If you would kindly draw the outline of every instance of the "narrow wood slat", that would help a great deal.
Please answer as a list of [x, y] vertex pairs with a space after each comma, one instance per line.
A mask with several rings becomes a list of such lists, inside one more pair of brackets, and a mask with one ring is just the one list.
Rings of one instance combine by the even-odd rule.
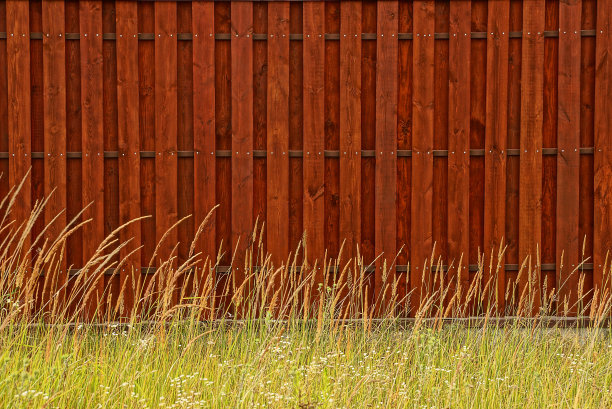
[[236, 256], [233, 262], [233, 272], [236, 284], [240, 285], [245, 279], [244, 262], [245, 252], [249, 247], [253, 224], [252, 210], [253, 206], [253, 159], [252, 155], [253, 143], [253, 47], [252, 43], [253, 23], [253, 4], [248, 2], [232, 3], [231, 12], [232, 27], [231, 48], [231, 88], [232, 160], [231, 164], [232, 194], [231, 229], [232, 235], [230, 252]]
[[274, 2], [268, 4], [268, 29], [270, 34], [268, 39], [267, 108], [267, 149], [269, 154], [267, 158], [267, 213], [266, 217], [267, 241], [267, 248], [272, 258], [273, 265], [278, 266], [286, 261], [289, 251], [289, 98], [289, 2]]
[[340, 131], [339, 198], [340, 213], [339, 228], [340, 242], [345, 241], [342, 255], [343, 261], [347, 261], [357, 255], [356, 251], [361, 239], [361, 205], [360, 201], [361, 181], [361, 45], [361, 2], [341, 2], [340, 7], [340, 115], [339, 127]]
[[[88, 0], [79, 3], [79, 17], [81, 37], [80, 46], [81, 69], [82, 145], [84, 156], [82, 160], [82, 201], [84, 206], [89, 206], [82, 217], [92, 220], [83, 226], [83, 259], [85, 263], [93, 257], [98, 246], [104, 238], [104, 175], [103, 94], [103, 61], [102, 38], [100, 34], [102, 30], [102, 2], [98, 0]], [[92, 287], [96, 288], [88, 302], [87, 308], [89, 318], [93, 316], [103, 292], [104, 281], [98, 278], [92, 281]], [[94, 273], [92, 268], [86, 275]]]
[[[303, 108], [304, 112], [303, 139], [303, 148], [305, 152], [303, 166], [303, 182], [304, 188], [303, 199], [304, 219], [303, 223], [306, 234], [306, 261], [312, 266], [316, 261], [319, 266], [323, 265], [325, 251], [324, 228], [324, 196], [325, 192], [324, 173], [325, 124], [324, 119], [324, 83], [325, 39], [320, 35], [324, 30], [324, 20], [325, 4], [321, 2], [308, 1], [303, 3], [303, 29], [304, 33], [303, 56]], [[317, 283], [322, 283], [322, 273], [316, 276]]]
[[[215, 39], [209, 34], [214, 33], [214, 2], [193, 2], [192, 7], [192, 21], [194, 34], [193, 53], [193, 73], [194, 81], [193, 85], [194, 147], [196, 154], [194, 158], [194, 209], [196, 226], [200, 225], [216, 204], [216, 162], [215, 155], [211, 153], [216, 151], [215, 136]], [[202, 253], [202, 260], [209, 259], [210, 264], [216, 265], [216, 219], [214, 211], [200, 234], [197, 243], [196, 251]], [[210, 271], [202, 271], [200, 289], [209, 275], [215, 273]]]
[[[118, 138], [119, 154], [118, 158], [119, 174], [119, 221], [122, 225], [141, 216], [140, 187], [140, 151], [138, 59], [138, 39], [135, 35], [138, 31], [138, 21], [137, 4], [127, 0], [119, 0], [116, 4], [116, 29], [119, 36], [117, 40], [117, 91], [118, 117]], [[140, 251], [131, 252], [141, 245], [141, 223], [132, 223], [124, 228], [120, 233], [120, 240], [124, 242], [131, 239], [131, 245], [121, 250], [120, 257], [126, 261], [120, 273], [121, 286], [124, 290], [124, 311], [130, 313], [134, 305], [134, 299], [139, 290], [140, 276], [139, 272], [142, 265]]]
[[[383, 0], [377, 3], [377, 24], [376, 85], [376, 144], [375, 185], [375, 256], [383, 255], [377, 259], [375, 278], [375, 295], [380, 305], [386, 304], [391, 293], [390, 289], [395, 281], [395, 274], [391, 274], [396, 255], [396, 218], [397, 150], [398, 56], [398, 1]], [[387, 271], [382, 270], [386, 266]]]
[[[24, 179], [30, 170], [31, 162], [31, 113], [30, 84], [30, 68], [29, 11], [28, 3], [16, 0], [8, 0], [6, 4], [6, 14], [7, 30], [14, 35], [7, 36], [6, 46], [7, 60], [8, 128], [9, 150], [9, 186], [15, 187], [24, 182], [16, 199], [13, 211], [17, 227], [26, 221], [31, 211], [31, 176]], [[27, 249], [31, 246], [29, 236], [23, 244], [23, 249]]]
[[[158, 258], [154, 261], [158, 266], [172, 256], [172, 251], [178, 240], [177, 228], [170, 230], [177, 220], [178, 215], [177, 198], [177, 117], [178, 113], [177, 94], [177, 42], [176, 38], [177, 26], [177, 7], [175, 2], [156, 2], [155, 7], [155, 148], [156, 153], [155, 168], [156, 238], [158, 242], [168, 233], [158, 252]], [[161, 286], [158, 290], [163, 291], [165, 284], [158, 282]], [[177, 294], [173, 294], [173, 302]]]
[[485, 296], [484, 307], [488, 309], [490, 305], [496, 305], [501, 312], [504, 307], [505, 273], [503, 267], [505, 260], [503, 252], [506, 218], [506, 173], [507, 139], [508, 77], [509, 29], [509, 2], [490, 2], [488, 12], [486, 96], [485, 160], [484, 231], [484, 253], [486, 266], [483, 279], [486, 287], [490, 289]]
[[599, 1], [597, 11], [595, 93], [595, 128], [594, 185], [594, 224], [595, 228], [593, 244], [593, 259], [594, 263], [593, 278], [594, 289], [600, 291], [600, 297], [605, 290], [609, 291], [612, 285], [610, 251], [612, 247], [612, 133], [610, 124], [612, 88], [610, 77], [612, 70], [610, 58], [612, 58], [612, 41], [610, 32], [612, 28], [612, 3]]
[[[56, 239], [66, 224], [65, 212], [66, 206], [66, 103], [64, 2], [45, 0], [42, 5], [43, 47], [43, 96], [44, 148], [45, 152], [44, 163], [44, 195], [48, 197], [53, 192], [52, 196], [45, 208], [45, 223], [49, 223], [54, 217], [59, 216], [47, 231], [47, 237], [52, 240]], [[65, 261], [61, 261], [59, 268], [59, 277], [46, 277], [45, 295], [47, 297], [58, 289], [65, 288], [67, 277]], [[66, 291], [62, 290], [57, 300], [61, 303]]]
[[449, 132], [448, 149], [450, 153], [448, 157], [448, 247], [449, 261], [453, 261], [457, 269], [462, 293], [467, 295], [469, 284], [468, 258], [469, 250], [469, 210], [470, 112], [470, 105], [466, 102], [470, 100], [470, 58], [471, 53], [470, 38], [464, 34], [470, 31], [471, 15], [471, 1], [450, 2], [449, 66]]
[[576, 308], [579, 273], [576, 268], [580, 260], [579, 213], [580, 198], [578, 194], [580, 185], [580, 74], [581, 40], [580, 34], [582, 8], [579, 0], [559, 3], [558, 111], [558, 134], [557, 179], [557, 208], [556, 215], [557, 231], [556, 238], [557, 288], [559, 292], [559, 311], [564, 312], [564, 304], [568, 306], [568, 313], [575, 314]]
[[433, 189], [433, 165], [434, 83], [434, 36], [435, 18], [434, 1], [428, 0], [418, 0], [413, 3], [414, 29], [413, 42], [413, 119], [412, 165], [411, 208], [411, 256], [410, 267], [411, 314], [414, 315], [420, 303], [430, 289], [431, 279], [431, 273], [429, 269], [429, 260], [433, 247], [433, 225], [432, 221]]
[[540, 284], [539, 249], [541, 241], [542, 170], [543, 80], [544, 40], [543, 34], [545, 21], [544, 12], [545, 0], [526, 0], [523, 4], [523, 30], [528, 34], [522, 38], [521, 108], [520, 166], [519, 209], [519, 262], [527, 261], [526, 269], [521, 275], [519, 283], [519, 291], [520, 295], [527, 288], [522, 307], [527, 314], [536, 314], [540, 309]]

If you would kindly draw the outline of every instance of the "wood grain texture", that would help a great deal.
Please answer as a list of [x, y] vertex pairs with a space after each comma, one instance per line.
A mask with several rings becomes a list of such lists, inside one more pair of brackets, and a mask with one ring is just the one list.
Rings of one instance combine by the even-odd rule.
[[[303, 3], [303, 29], [304, 33], [303, 56], [303, 149], [305, 153], [303, 165], [303, 183], [304, 187], [303, 200], [303, 221], [306, 238], [307, 263], [311, 265], [318, 264], [320, 269], [324, 259], [325, 251], [324, 233], [325, 229], [324, 211], [325, 179], [324, 150], [325, 146], [324, 135], [325, 130], [324, 113], [325, 102], [324, 95], [324, 81], [325, 41], [323, 37], [325, 4], [321, 2], [308, 1]], [[322, 274], [317, 274], [317, 283], [322, 283]]]
[[414, 1], [413, 56], [413, 127], [412, 152], [411, 223], [411, 254], [410, 267], [411, 314], [415, 313], [430, 288], [431, 280], [431, 272], [429, 268], [429, 261], [433, 247], [433, 228], [431, 211], [433, 203], [433, 146], [434, 104], [434, 2], [425, 0]]
[[232, 271], [236, 284], [240, 285], [245, 277], [245, 270], [244, 263], [246, 250], [250, 247], [250, 243], [253, 226], [252, 214], [253, 198], [253, 49], [252, 43], [253, 25], [253, 3], [232, 3], [231, 12], [231, 118], [232, 131], [231, 146], [232, 154], [231, 173], [232, 177], [231, 246], [230, 251], [235, 253], [236, 257], [233, 261]]
[[155, 2], [155, 9], [155, 155], [155, 173], [156, 237], [158, 242], [168, 233], [160, 247], [157, 260], [154, 261], [158, 266], [174, 255], [173, 250], [177, 243], [178, 237], [176, 228], [170, 230], [177, 220], [178, 215], [177, 200], [177, 108], [177, 4], [173, 2]]
[[503, 311], [504, 305], [505, 273], [503, 252], [506, 217], [506, 171], [507, 137], [508, 75], [509, 31], [509, 1], [489, 2], [487, 33], [486, 113], [485, 144], [484, 247], [485, 264], [483, 281], [487, 290], [485, 308], [489, 305], [496, 305], [499, 311]]
[[520, 173], [519, 208], [519, 263], [526, 261], [525, 269], [522, 273], [519, 284], [519, 293], [525, 292], [522, 308], [527, 308], [523, 313], [536, 314], [540, 307], [541, 275], [539, 256], [541, 242], [542, 206], [542, 138], [543, 98], [544, 28], [544, 10], [545, 2], [541, 0], [526, 0], [523, 4], [523, 30], [526, 34], [522, 41], [521, 109]]
[[560, 2], [559, 7], [558, 108], [558, 139], [556, 217], [557, 231], [556, 249], [557, 277], [556, 287], [559, 291], [559, 309], [563, 313], [565, 303], [569, 307], [568, 314], [576, 314], [577, 291], [579, 276], [577, 269], [580, 258], [579, 216], [580, 198], [578, 194], [580, 186], [580, 157], [578, 149], [580, 145], [580, 88], [581, 40], [580, 36], [582, 4], [577, 0], [572, 0], [567, 2]]
[[[16, 224], [20, 225], [26, 221], [31, 211], [31, 177], [24, 179], [30, 170], [31, 164], [31, 104], [30, 93], [23, 90], [30, 90], [30, 39], [29, 8], [27, 2], [8, 0], [6, 4], [6, 19], [8, 36], [6, 41], [7, 77], [8, 122], [7, 126], [9, 155], [9, 172], [8, 177], [10, 186], [18, 186], [23, 180], [23, 185], [17, 197], [13, 211]], [[23, 249], [28, 249], [30, 245], [29, 236], [23, 244]]]
[[339, 143], [340, 154], [339, 175], [339, 209], [340, 213], [339, 228], [340, 242], [345, 241], [341, 259], [345, 262], [356, 256], [361, 237], [361, 205], [360, 201], [361, 181], [361, 27], [361, 2], [340, 2], [340, 111], [339, 130], [340, 134]]
[[448, 149], [450, 153], [448, 159], [448, 245], [449, 263], [453, 263], [457, 272], [457, 278], [460, 282], [462, 294], [467, 294], [469, 283], [468, 257], [469, 251], [469, 168], [470, 158], [469, 154], [470, 142], [470, 106], [465, 102], [470, 100], [470, 67], [471, 39], [466, 34], [471, 31], [470, 23], [471, 15], [471, 1], [450, 2], [449, 59], [449, 125]]
[[[102, 2], [95, 0], [79, 2], [80, 42], [81, 72], [82, 138], [82, 201], [85, 206], [90, 205], [82, 217], [92, 220], [83, 227], [84, 242], [83, 251], [83, 259], [85, 263], [93, 257], [98, 246], [104, 238], [104, 153], [103, 116], [103, 77], [102, 22]], [[89, 317], [93, 316], [97, 307], [97, 300], [102, 295], [104, 282], [100, 279], [94, 279], [93, 284], [96, 288], [87, 307]], [[93, 274], [94, 264], [88, 274]]]
[[376, 105], [376, 141], [375, 188], [375, 256], [383, 255], [377, 260], [375, 278], [375, 297], [381, 304], [385, 304], [390, 295], [392, 286], [395, 279], [396, 237], [397, 142], [398, 64], [398, 2], [385, 0], [377, 3]]
[[[141, 215], [140, 180], [140, 156], [139, 91], [138, 58], [138, 12], [136, 3], [125, 0], [116, 1], [116, 28], [118, 36], [116, 40], [117, 54], [117, 103], [119, 107], [132, 107], [132, 109], [118, 109], [119, 186], [119, 224], [125, 224]], [[138, 283], [140, 283], [141, 252], [130, 253], [141, 245], [141, 223], [132, 223], [121, 231], [120, 236], [121, 242], [131, 240], [131, 244], [123, 250], [119, 256], [123, 259], [127, 257], [125, 265], [120, 273], [121, 288], [125, 288], [124, 293], [124, 311], [129, 313], [134, 306], [134, 296], [139, 292]]]
[[595, 131], [594, 144], [595, 148], [594, 163], [594, 223], [595, 229], [593, 245], [593, 260], [594, 264], [593, 277], [594, 289], [599, 291], [600, 295], [605, 291], [609, 292], [612, 285], [612, 274], [610, 250], [612, 246], [612, 140], [610, 125], [612, 86], [610, 79], [612, 72], [610, 57], [612, 58], [611, 30], [612, 6], [609, 2], [598, 2], [597, 7], [595, 93]]
[[268, 153], [267, 162], [267, 214], [266, 218], [267, 242], [267, 248], [272, 258], [272, 263], [277, 266], [286, 261], [289, 250], [289, 33], [289, 21], [290, 11], [288, 2], [274, 2], [268, 4], [268, 36], [267, 111], [267, 149]]
[[[214, 33], [214, 2], [194, 2], [192, 6], [192, 21], [194, 38], [193, 47], [193, 82], [194, 148], [196, 154], [194, 160], [194, 206], [196, 226], [203, 222], [208, 213], [217, 203], [216, 196], [215, 157], [214, 153], [216, 149], [215, 126], [215, 46]], [[204, 261], [208, 258], [210, 263], [209, 267], [216, 264], [216, 212], [214, 212], [202, 231], [197, 243], [196, 251], [201, 252]], [[207, 280], [208, 274], [214, 274], [214, 269], [202, 272], [201, 281]]]
[[[65, 210], [66, 206], [66, 95], [64, 2], [48, 0], [42, 2], [43, 58], [44, 152], [44, 195], [47, 197], [53, 194], [45, 209], [45, 223], [49, 223], [53, 218], [58, 217], [48, 230], [47, 237], [51, 240], [56, 239], [66, 224]], [[45, 290], [47, 295], [55, 290], [63, 287], [67, 279], [66, 263], [62, 261], [58, 269], [59, 276], [45, 278], [46, 283]], [[58, 300], [62, 301], [65, 292], [61, 291]]]

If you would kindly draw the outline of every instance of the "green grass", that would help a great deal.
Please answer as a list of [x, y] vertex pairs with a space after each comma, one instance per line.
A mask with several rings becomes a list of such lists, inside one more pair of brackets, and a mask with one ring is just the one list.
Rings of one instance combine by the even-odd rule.
[[[479, 267], [468, 282], [461, 280], [462, 260], [442, 270], [442, 260], [432, 256], [420, 271], [440, 271], [422, 275], [421, 287], [407, 293], [400, 281], [415, 273], [395, 274], [385, 263], [375, 290], [362, 259], [324, 261], [323, 265], [298, 262], [307, 250], [304, 245], [282, 266], [274, 266], [262, 249], [263, 229], [255, 229], [244, 267], [247, 272], [244, 284], [231, 275], [216, 284], [213, 275], [206, 275], [216, 261], [202, 258], [192, 245], [187, 259], [178, 263], [174, 243], [158, 243], [158, 247], [171, 245], [175, 252], [165, 261], [154, 255], [149, 265], [158, 266], [154, 275], [124, 274], [120, 277], [103, 277], [107, 269], [131, 271], [126, 249], [135, 252], [133, 243], [118, 241], [121, 227], [107, 237], [76, 277], [66, 275], [65, 251], [69, 236], [82, 225], [77, 218], [55, 237], [44, 231], [35, 238], [31, 230], [42, 213], [46, 202], [36, 203], [28, 220], [15, 223], [10, 212], [17, 199], [18, 188], [0, 203], [0, 408], [294, 408], [299, 409], [332, 408], [606, 408], [612, 407], [612, 334], [600, 324], [608, 324], [612, 305], [608, 284], [612, 269], [606, 261], [604, 288], [584, 291], [585, 274], [576, 267], [580, 285], [569, 296], [541, 283], [541, 270], [528, 258], [521, 264], [515, 280], [508, 283], [505, 295], [496, 291], [504, 249], [489, 260], [479, 254]], [[580, 316], [585, 328], [548, 328], [547, 315]], [[481, 320], [441, 325], [448, 317], [478, 316]], [[507, 314], [515, 316], [509, 323], [494, 319]], [[195, 243], [209, 217], [197, 229]]]
[[359, 325], [334, 327], [325, 325], [320, 331], [300, 324], [254, 322], [228, 325], [191, 325], [187, 322], [174, 322], [165, 327], [84, 327], [66, 331], [65, 327], [6, 327], [0, 336], [2, 355], [0, 362], [0, 407], [13, 408], [53, 407], [60, 408], [258, 408], [347, 408], [351, 407], [446, 408], [612, 408], [612, 338], [608, 330], [584, 329], [580, 330], [532, 328], [515, 326], [510, 328], [445, 326], [440, 330], [385, 323], [366, 331]]

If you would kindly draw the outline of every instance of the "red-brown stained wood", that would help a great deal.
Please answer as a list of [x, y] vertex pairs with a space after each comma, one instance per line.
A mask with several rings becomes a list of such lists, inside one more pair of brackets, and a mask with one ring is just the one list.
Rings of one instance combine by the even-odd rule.
[[471, 1], [466, 1], [450, 2], [449, 59], [449, 87], [448, 186], [448, 251], [449, 257], [448, 264], [453, 263], [457, 275], [455, 279], [460, 280], [462, 294], [466, 294], [469, 286], [468, 254], [469, 250], [469, 165], [470, 106], [465, 102], [470, 100], [470, 35], [465, 35], [471, 32]]
[[[66, 94], [65, 71], [65, 44], [64, 3], [56, 1], [42, 1], [43, 60], [44, 140], [44, 194], [47, 198], [54, 192], [45, 209], [45, 222], [48, 223], [57, 216], [57, 218], [47, 231], [47, 237], [52, 240], [56, 239], [66, 224], [65, 210], [66, 206]], [[56, 277], [49, 273], [45, 277], [46, 284], [45, 294], [54, 293], [56, 289], [62, 288], [68, 278], [65, 262], [61, 262]], [[58, 300], [62, 300], [64, 291], [61, 292]]]
[[[303, 147], [303, 41], [290, 41], [289, 50], [289, 148], [292, 151], [302, 151]], [[303, 253], [302, 242], [304, 230], [303, 225], [303, 158], [293, 155], [289, 160], [289, 250], [292, 255], [291, 261], [300, 266], [303, 262]], [[302, 2], [290, 2], [290, 33], [301, 35], [303, 31]]]
[[[0, 150], [7, 152], [9, 151], [9, 130], [8, 107], [9, 103], [8, 98], [8, 72], [7, 43], [7, 39], [0, 39]], [[7, 195], [10, 187], [9, 180], [9, 161], [7, 157], [5, 160], [0, 161], [0, 170], [5, 177], [0, 180], [0, 194], [3, 198]], [[0, 2], [0, 30], [6, 32], [7, 28], [6, 22], [7, 8], [6, 2]], [[0, 234], [0, 239], [3, 237]]]
[[541, 283], [539, 259], [541, 243], [542, 179], [542, 134], [543, 100], [544, 25], [544, 0], [525, 0], [523, 4], [523, 27], [521, 93], [521, 138], [520, 143], [519, 238], [519, 260], [521, 264], [526, 260], [525, 268], [520, 277], [519, 290], [521, 294], [525, 291], [521, 313], [534, 314], [539, 311]]
[[612, 276], [610, 251], [612, 240], [612, 137], [610, 127], [612, 84], [610, 77], [612, 72], [610, 60], [611, 56], [612, 40], [610, 36], [612, 12], [610, 2], [598, 2], [596, 36], [595, 108], [594, 169], [594, 224], [595, 228], [593, 254], [594, 267], [593, 274], [593, 281], [594, 289], [600, 292], [600, 296], [606, 291], [610, 291]]
[[360, 243], [361, 217], [360, 192], [361, 188], [361, 43], [361, 2], [340, 2], [340, 118], [339, 127], [340, 131], [339, 200], [340, 217], [339, 226], [340, 241], [344, 241], [342, 260], [346, 262], [357, 255], [357, 247]]
[[[594, 147], [595, 121], [595, 91], [596, 53], [597, 37], [583, 37], [581, 41], [580, 95], [580, 147]], [[580, 155], [579, 221], [580, 259], [593, 260], [594, 214], [594, 155]], [[582, 0], [581, 30], [595, 30], [597, 22], [597, 0]], [[584, 289], [592, 294], [593, 269], [581, 268], [579, 274], [586, 279]], [[588, 302], [588, 293], [584, 300]]]
[[[119, 185], [119, 223], [123, 225], [141, 215], [140, 188], [140, 168], [139, 105], [138, 44], [138, 12], [136, 3], [125, 0], [121, 0], [116, 2], [117, 92], [117, 102], [119, 107], [131, 107], [131, 109], [118, 109]], [[119, 239], [123, 242], [130, 240], [131, 244], [122, 250], [120, 255], [121, 259], [127, 258], [120, 274], [121, 288], [123, 288], [124, 313], [130, 313], [134, 305], [134, 297], [139, 291], [138, 285], [141, 281], [140, 270], [142, 265], [140, 250], [130, 254], [133, 250], [141, 245], [141, 226], [139, 222], [130, 224], [121, 231]]]
[[[365, 38], [361, 43], [361, 115], [363, 119], [361, 123], [361, 150], [375, 151], [376, 146], [376, 82], [377, 40]], [[376, 182], [376, 156], [364, 156], [361, 160], [361, 186], [360, 193], [361, 215], [361, 226], [359, 250], [364, 262], [364, 265], [374, 267], [375, 251], [375, 243], [376, 219], [375, 214], [376, 202], [375, 198]], [[363, 33], [377, 33], [377, 0], [364, 0], [362, 4], [362, 25], [361, 29]], [[368, 291], [368, 300], [374, 300], [375, 276], [373, 271], [368, 278], [371, 282]]]
[[[325, 150], [338, 150], [340, 135], [339, 125], [340, 117], [340, 63], [340, 52], [339, 41], [325, 40], [324, 84]], [[340, 249], [339, 222], [340, 214], [339, 193], [339, 162], [337, 158], [325, 158], [325, 172], [324, 176], [325, 182], [324, 201], [325, 235], [325, 248], [328, 253], [329, 257], [336, 258]], [[325, 33], [340, 33], [340, 2], [325, 2]]]
[[[90, 205], [83, 215], [84, 219], [92, 220], [83, 226], [83, 235], [86, 239], [83, 246], [83, 259], [86, 264], [94, 255], [98, 246], [104, 238], [104, 166], [103, 107], [103, 69], [102, 46], [102, 2], [95, 0], [79, 2], [80, 42], [81, 71], [82, 133], [82, 201], [85, 206]], [[97, 288], [92, 294], [87, 306], [88, 316], [92, 318], [97, 307], [96, 303], [103, 291], [103, 281], [99, 278], [93, 280], [91, 284]], [[83, 272], [89, 276], [93, 274], [96, 265], [92, 265], [89, 271]]]
[[485, 308], [496, 305], [498, 311], [503, 311], [504, 306], [505, 274], [505, 258], [500, 250], [503, 245], [505, 229], [507, 130], [508, 82], [509, 22], [509, 2], [489, 2], [487, 32], [487, 56], [486, 101], [485, 158], [484, 233], [484, 249], [485, 263], [483, 281], [488, 290], [485, 301]]
[[[8, 33], [6, 43], [7, 75], [8, 125], [9, 169], [8, 177], [10, 186], [17, 186], [23, 181], [23, 185], [16, 199], [13, 211], [15, 220], [18, 226], [26, 221], [31, 211], [31, 176], [24, 180], [30, 169], [31, 163], [31, 116], [30, 83], [30, 69], [29, 8], [27, 2], [8, 0], [6, 4], [6, 28]], [[28, 249], [30, 245], [29, 239], [23, 243], [23, 249]]]
[[[303, 4], [303, 115], [304, 119], [303, 134], [303, 149], [304, 153], [303, 166], [303, 221], [306, 238], [307, 263], [312, 266], [316, 262], [320, 269], [324, 261], [325, 246], [324, 233], [325, 229], [324, 210], [324, 197], [325, 193], [324, 174], [324, 150], [325, 146], [324, 135], [325, 130], [324, 115], [325, 100], [324, 95], [324, 63], [325, 59], [324, 20], [325, 4], [321, 2], [308, 1]], [[322, 273], [316, 276], [317, 283], [322, 283]]]
[[[397, 112], [398, 94], [397, 90], [398, 66], [398, 2], [385, 0], [377, 3], [377, 45], [376, 68], [376, 161], [375, 170], [376, 174], [375, 185], [375, 256], [383, 255], [377, 260], [375, 278], [375, 297], [382, 303], [388, 300], [395, 277], [396, 232], [397, 141]], [[382, 270], [386, 263], [386, 271]], [[385, 274], [387, 279], [383, 280]]]
[[[210, 210], [217, 204], [215, 190], [215, 151], [216, 147], [215, 134], [215, 50], [214, 27], [214, 2], [193, 2], [192, 7], [193, 45], [193, 81], [194, 148], [195, 152], [194, 163], [194, 206], [196, 227], [202, 223]], [[201, 253], [202, 261], [208, 258], [213, 267], [216, 263], [216, 213], [214, 212], [202, 231], [197, 243], [196, 251]], [[214, 274], [214, 269], [202, 272], [201, 285], [206, 280], [209, 274]]]
[[576, 0], [559, 3], [558, 106], [558, 136], [556, 218], [557, 229], [556, 250], [557, 276], [556, 287], [559, 291], [559, 312], [564, 313], [566, 303], [570, 314], [575, 315], [579, 274], [577, 267], [580, 260], [579, 214], [580, 198], [578, 194], [580, 186], [580, 117], [581, 21], [581, 2]]
[[177, 220], [178, 213], [177, 204], [177, 36], [177, 7], [175, 2], [156, 2], [155, 7], [155, 156], [155, 174], [156, 234], [157, 242], [168, 232], [169, 232], [160, 248], [155, 262], [157, 266], [166, 261], [173, 255], [172, 251], [177, 242], [177, 228], [170, 230]]
[[412, 153], [411, 244], [410, 276], [411, 304], [411, 314], [415, 313], [428, 290], [431, 280], [431, 272], [429, 268], [429, 260], [433, 247], [433, 231], [431, 211], [433, 202], [433, 171], [434, 79], [434, 30], [435, 22], [433, 1], [422, 0], [413, 2], [414, 23], [413, 34], [413, 128]]
[[289, 251], [289, 21], [290, 11], [288, 2], [273, 2], [268, 4], [268, 42], [267, 137], [267, 206], [266, 225], [267, 235], [267, 248], [272, 258], [272, 263], [276, 266], [286, 262]]
[[232, 268], [235, 282], [239, 286], [245, 278], [245, 269], [244, 265], [245, 253], [250, 246], [251, 235], [253, 227], [252, 213], [253, 199], [253, 85], [253, 47], [252, 43], [253, 25], [253, 4], [246, 2], [232, 3], [231, 12], [231, 113], [232, 136], [231, 140], [232, 160], [231, 166], [232, 184], [232, 195], [231, 228], [232, 234], [230, 252], [236, 254]]

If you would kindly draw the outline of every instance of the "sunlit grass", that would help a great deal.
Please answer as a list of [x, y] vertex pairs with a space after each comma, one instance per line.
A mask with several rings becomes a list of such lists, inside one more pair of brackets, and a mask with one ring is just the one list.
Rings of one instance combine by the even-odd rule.
[[428, 408], [498, 407], [503, 408], [548, 407], [607, 408], [612, 406], [612, 338], [609, 331], [591, 329], [575, 330], [520, 327], [503, 328], [473, 328], [446, 326], [441, 330], [383, 323], [366, 332], [360, 325], [337, 328], [325, 326], [318, 336], [316, 328], [288, 323], [260, 322], [226, 325], [191, 325], [187, 322], [175, 322], [163, 327], [113, 326], [76, 328], [67, 332], [60, 328], [41, 328], [7, 327], [1, 335], [2, 355], [0, 362], [0, 406], [10, 408], [20, 407], [185, 408], [208, 407], [248, 408], [259, 407], [293, 408], [384, 407]]
[[[126, 260], [118, 260], [119, 249], [133, 244], [119, 242], [116, 231], [107, 237], [79, 275], [68, 278], [64, 261], [67, 238], [80, 226], [77, 219], [54, 238], [44, 233], [32, 238], [32, 227], [44, 209], [45, 202], [36, 204], [29, 219], [16, 224], [10, 215], [16, 199], [16, 189], [0, 206], [0, 312], [0, 408], [325, 408], [399, 407], [404, 408], [612, 408], [612, 336], [609, 328], [610, 290], [583, 291], [583, 272], [573, 304], [559, 297], [557, 288], [543, 288], [536, 278], [541, 272], [526, 259], [502, 301], [494, 294], [503, 247], [492, 261], [479, 256], [479, 268], [469, 283], [462, 283], [458, 273], [465, 263], [460, 260], [444, 269], [434, 256], [423, 265], [440, 272], [424, 276], [419, 295], [401, 290], [400, 279], [390, 264], [383, 267], [380, 291], [376, 294], [363, 259], [328, 259], [309, 265], [304, 261], [305, 246], [301, 246], [283, 265], [273, 265], [261, 246], [262, 226], [255, 229], [245, 258], [246, 282], [238, 282], [232, 274], [217, 282], [212, 274], [201, 274], [217, 264], [216, 260], [203, 259], [192, 245], [188, 259], [179, 264], [173, 252], [169, 260], [158, 260], [156, 272], [145, 281], [142, 274], [124, 282], [117, 294], [102, 286], [104, 271], [126, 266]], [[529, 277], [530, 286], [519, 288], [519, 277]], [[551, 315], [579, 317], [575, 319], [550, 319]], [[451, 317], [478, 317], [456, 322]], [[511, 320], [498, 318], [511, 313]]]

